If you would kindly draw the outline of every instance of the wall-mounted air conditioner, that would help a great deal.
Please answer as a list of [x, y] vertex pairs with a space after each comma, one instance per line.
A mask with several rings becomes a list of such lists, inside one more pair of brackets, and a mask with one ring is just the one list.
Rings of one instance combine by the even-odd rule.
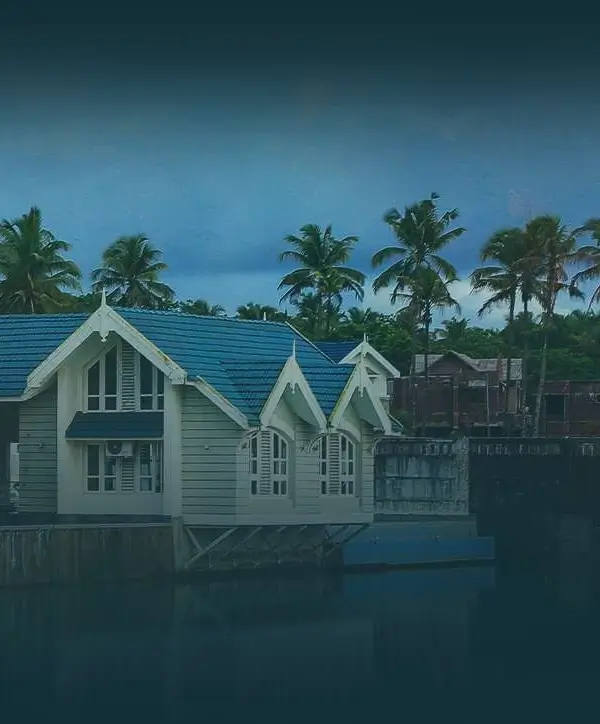
[[129, 458], [133, 457], [134, 453], [133, 442], [111, 441], [106, 442], [106, 449], [109, 456], [114, 457], [118, 457]]

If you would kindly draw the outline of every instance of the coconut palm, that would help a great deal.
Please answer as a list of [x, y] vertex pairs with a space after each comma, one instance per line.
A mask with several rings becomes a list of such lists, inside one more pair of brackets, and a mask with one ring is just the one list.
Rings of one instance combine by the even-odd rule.
[[6, 219], [0, 222], [0, 311], [7, 313], [42, 313], [58, 311], [68, 306], [71, 296], [66, 292], [80, 289], [81, 272], [73, 261], [64, 258], [62, 252], [70, 251], [71, 245], [64, 241], [58, 239], [48, 230], [44, 228], [42, 216], [39, 207], [30, 207], [29, 212], [11, 221]]
[[424, 374], [426, 387], [428, 386], [429, 376], [429, 367], [428, 362], [430, 349], [431, 327], [434, 312], [439, 311], [443, 312], [448, 309], [461, 313], [461, 309], [459, 304], [451, 295], [446, 284], [433, 269], [424, 268], [414, 274], [410, 292], [400, 292], [398, 298], [406, 300], [404, 307], [408, 312], [412, 312], [413, 318], [423, 328], [425, 345], [424, 354]]
[[226, 316], [226, 310], [222, 305], [218, 304], [212, 305], [207, 301], [203, 299], [198, 299], [194, 300], [189, 300], [179, 303], [179, 310], [184, 313], [200, 316], [222, 317]]
[[441, 284], [448, 284], [457, 279], [457, 272], [453, 265], [443, 257], [442, 253], [448, 245], [464, 233], [465, 228], [452, 226], [459, 216], [458, 209], [453, 209], [440, 213], [437, 206], [439, 195], [433, 192], [429, 197], [406, 207], [402, 213], [394, 208], [384, 214], [384, 221], [393, 231], [396, 243], [385, 247], [376, 252], [372, 259], [372, 264], [375, 269], [391, 261], [389, 266], [377, 276], [373, 283], [373, 289], [376, 294], [384, 288], [391, 288], [390, 299], [393, 305], [400, 299], [406, 299], [407, 295], [412, 299], [411, 312], [415, 329], [412, 339], [411, 360], [411, 386], [414, 390], [414, 362], [417, 342], [416, 327], [423, 318], [424, 309], [417, 293], [419, 286], [425, 277], [420, 276], [425, 269], [432, 273], [426, 276], [430, 284], [434, 274]]
[[351, 252], [358, 240], [357, 236], [347, 236], [340, 239], [333, 236], [331, 224], [323, 230], [317, 224], [309, 224], [301, 227], [299, 236], [289, 234], [284, 240], [293, 247], [282, 252], [279, 256], [279, 261], [292, 260], [300, 266], [285, 275], [278, 286], [279, 290], [288, 287], [280, 301], [297, 302], [305, 292], [312, 291], [318, 305], [319, 313], [318, 325], [320, 331], [329, 336], [334, 319], [338, 313], [345, 293], [353, 294], [358, 300], [363, 301], [365, 274], [348, 266]]
[[[573, 275], [572, 280], [574, 284], [578, 284], [582, 282], [597, 281], [600, 279], [600, 218], [591, 218], [583, 226], [576, 230], [578, 236], [583, 234], [590, 235], [594, 243], [579, 247], [576, 256], [578, 262], [584, 263], [586, 267]], [[590, 296], [589, 300], [588, 311], [590, 311], [594, 303], [600, 302], [600, 285], [597, 285]]]
[[573, 280], [569, 280], [568, 267], [578, 261], [577, 238], [582, 233], [581, 229], [569, 230], [558, 216], [544, 215], [532, 219], [526, 226], [526, 233], [531, 240], [532, 250], [528, 257], [539, 270], [541, 283], [540, 300], [542, 308], [542, 331], [543, 337], [540, 374], [536, 400], [534, 424], [534, 435], [539, 435], [543, 394], [546, 378], [549, 328], [555, 311], [557, 299], [561, 292], [568, 292], [570, 297], [582, 299], [583, 295]]
[[263, 305], [249, 301], [247, 304], [239, 306], [236, 311], [236, 315], [239, 319], [252, 320], [280, 321], [284, 321], [287, 319], [287, 315], [276, 308], [268, 305]]
[[162, 252], [153, 246], [145, 235], [140, 234], [132, 236], [121, 236], [102, 253], [102, 266], [92, 272], [93, 292], [105, 290], [110, 303], [125, 307], [132, 307], [162, 309], [171, 307], [174, 299], [174, 292], [168, 285], [160, 281], [160, 276], [169, 267], [161, 261]]
[[[525, 319], [527, 319], [529, 302], [533, 296], [539, 296], [540, 290], [538, 277], [539, 269], [535, 261], [535, 241], [526, 230], [516, 227], [501, 230], [492, 235], [482, 248], [480, 256], [482, 262], [493, 262], [472, 271], [471, 278], [471, 292], [487, 292], [491, 294], [478, 311], [480, 317], [491, 311], [494, 307], [503, 306], [508, 307], [507, 329], [507, 358], [505, 410], [508, 414], [512, 369], [512, 360], [514, 348], [514, 328], [516, 303], [519, 298], [523, 301]], [[528, 347], [523, 354], [523, 392], [524, 398], [526, 393], [526, 360], [528, 353]]]
[[320, 325], [322, 314], [321, 300], [312, 292], [305, 292], [298, 299], [294, 300], [293, 305], [297, 308], [297, 313], [293, 320], [293, 324], [297, 326], [312, 339], [317, 339], [320, 335]]

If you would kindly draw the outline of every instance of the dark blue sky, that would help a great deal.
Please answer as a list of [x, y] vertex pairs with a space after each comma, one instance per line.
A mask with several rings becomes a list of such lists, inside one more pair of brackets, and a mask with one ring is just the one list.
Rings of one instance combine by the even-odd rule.
[[[391, 238], [380, 217], [391, 206], [401, 207], [437, 190], [444, 206], [457, 206], [468, 232], [448, 253], [464, 275], [476, 264], [478, 246], [497, 227], [521, 222], [531, 213], [556, 212], [572, 225], [600, 213], [599, 131], [600, 101], [593, 82], [598, 70], [597, 43], [589, 43], [580, 28], [535, 27], [403, 28], [297, 28], [293, 34], [281, 27], [152, 28], [111, 30], [99, 25], [93, 31], [69, 28], [58, 34], [37, 29], [36, 51], [24, 61], [5, 47], [0, 82], [4, 102], [0, 116], [0, 216], [12, 218], [39, 204], [49, 228], [73, 244], [72, 256], [87, 272], [99, 262], [101, 249], [121, 234], [145, 232], [163, 252], [170, 269], [169, 280], [181, 297], [203, 297], [233, 309], [248, 300], [276, 304], [276, 287], [283, 270], [277, 259], [284, 235], [309, 222], [332, 224], [337, 235], [356, 234], [361, 238], [353, 263], [370, 273], [370, 256]], [[467, 283], [455, 288], [467, 315], [473, 318], [478, 300], [469, 297]], [[366, 303], [384, 309], [385, 297]]]

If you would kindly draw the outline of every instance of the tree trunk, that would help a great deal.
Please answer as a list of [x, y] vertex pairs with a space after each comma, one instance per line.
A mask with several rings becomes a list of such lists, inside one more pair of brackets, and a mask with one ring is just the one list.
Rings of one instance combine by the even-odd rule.
[[505, 382], [506, 386], [505, 405], [505, 413], [508, 417], [510, 410], [510, 390], [512, 378], [512, 363], [514, 343], [514, 314], [515, 310], [516, 294], [513, 293], [510, 298], [508, 324], [508, 346], [506, 358], [506, 378]]
[[424, 357], [425, 393], [423, 414], [423, 418], [426, 424], [429, 420], [429, 413], [430, 409], [429, 398], [429, 357], [430, 341], [429, 337], [430, 333], [431, 317], [427, 311], [424, 323], [425, 340]]
[[534, 436], [539, 436], [541, 417], [541, 411], [543, 399], [543, 393], [545, 385], [547, 362], [548, 334], [549, 331], [550, 315], [545, 315], [542, 352], [539, 383], [537, 392], [535, 412], [534, 427]]
[[523, 338], [522, 367], [522, 390], [521, 394], [522, 398], [521, 402], [522, 412], [522, 432], [525, 433], [527, 421], [527, 411], [528, 377], [529, 345], [529, 314], [528, 310], [529, 298], [523, 298], [523, 311], [525, 323]]
[[413, 331], [411, 343], [410, 381], [410, 394], [411, 416], [411, 421], [413, 434], [416, 434], [417, 416], [417, 402], [416, 379], [416, 366], [417, 336], [417, 327], [416, 322], [413, 325]]

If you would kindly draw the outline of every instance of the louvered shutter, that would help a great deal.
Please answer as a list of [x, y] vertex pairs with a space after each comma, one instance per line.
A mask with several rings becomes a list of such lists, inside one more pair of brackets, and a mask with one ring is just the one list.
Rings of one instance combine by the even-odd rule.
[[328, 470], [329, 478], [329, 494], [339, 494], [340, 490], [340, 437], [339, 433], [331, 433], [329, 436], [328, 450], [329, 460]]
[[127, 411], [136, 410], [135, 368], [135, 364], [134, 349], [127, 343], [123, 343], [121, 353], [121, 388], [122, 410]]
[[135, 458], [121, 458], [121, 490], [124, 492], [130, 492], [134, 491]]
[[272, 432], [264, 430], [259, 432], [259, 458], [260, 480], [260, 494], [267, 495], [271, 494], [272, 490], [271, 459], [272, 459], [271, 451], [272, 447]]

